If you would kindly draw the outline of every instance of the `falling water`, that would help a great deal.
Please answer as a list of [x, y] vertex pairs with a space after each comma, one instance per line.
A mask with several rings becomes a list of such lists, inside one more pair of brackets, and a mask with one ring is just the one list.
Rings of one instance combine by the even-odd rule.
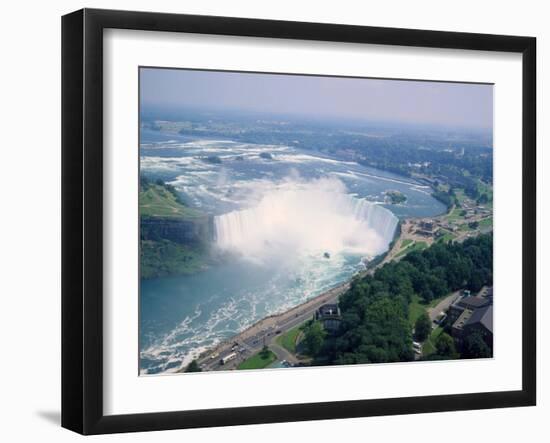
[[347, 194], [341, 182], [333, 180], [319, 180], [308, 183], [290, 183], [266, 193], [255, 206], [217, 216], [214, 221], [217, 245], [222, 249], [231, 250], [253, 259], [260, 260], [265, 256], [296, 254], [313, 254], [321, 252], [362, 254], [371, 257], [386, 251], [393, 237], [398, 220], [392, 212], [381, 206], [363, 199], [359, 199]]

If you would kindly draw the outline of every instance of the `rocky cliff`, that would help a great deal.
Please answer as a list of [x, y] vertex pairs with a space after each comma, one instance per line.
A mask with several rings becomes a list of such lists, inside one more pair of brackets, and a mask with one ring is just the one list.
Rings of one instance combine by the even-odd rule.
[[144, 179], [141, 184], [139, 200], [140, 218], [140, 269], [142, 278], [150, 278], [174, 275], [190, 274], [199, 271], [208, 265], [209, 257], [209, 245], [213, 231], [212, 226], [212, 217], [185, 205], [174, 188], [161, 182], [152, 183]]
[[187, 219], [142, 216], [140, 219], [140, 236], [142, 240], [150, 240], [154, 241], [167, 240], [171, 241], [175, 243], [192, 247], [203, 247], [210, 241], [212, 229], [210, 217], [204, 216], [186, 220]]

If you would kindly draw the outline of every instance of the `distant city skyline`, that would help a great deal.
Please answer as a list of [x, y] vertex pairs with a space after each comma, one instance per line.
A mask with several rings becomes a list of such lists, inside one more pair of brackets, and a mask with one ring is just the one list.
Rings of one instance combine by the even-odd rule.
[[271, 74], [153, 68], [141, 68], [140, 73], [140, 98], [142, 106], [151, 106], [177, 108], [194, 108], [287, 114], [323, 118], [345, 118], [376, 122], [388, 122], [488, 129], [493, 127], [493, 85], [440, 82], [338, 77], [325, 77], [281, 74]]

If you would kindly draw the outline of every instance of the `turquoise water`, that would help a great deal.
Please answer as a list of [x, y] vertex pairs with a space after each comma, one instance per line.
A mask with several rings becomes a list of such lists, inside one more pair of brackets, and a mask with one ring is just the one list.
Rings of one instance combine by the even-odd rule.
[[[366, 236], [356, 248], [346, 248], [347, 237], [340, 232], [352, 225], [357, 229], [357, 220], [336, 219], [341, 228], [332, 242], [322, 247], [333, 247], [329, 260], [307, 242], [295, 241], [293, 235], [301, 239], [310, 233], [306, 226], [296, 231], [294, 226], [279, 226], [284, 242], [274, 254], [273, 239], [264, 240], [265, 248], [255, 246], [253, 259], [245, 254], [236, 254], [232, 260], [191, 276], [142, 280], [140, 290], [140, 369], [142, 374], [169, 372], [179, 369], [206, 348], [237, 333], [259, 319], [298, 304], [348, 279], [364, 266], [363, 258], [371, 253], [368, 243], [373, 236]], [[304, 152], [291, 147], [197, 140], [150, 131], [142, 131], [141, 173], [153, 178], [161, 178], [181, 191], [189, 204], [215, 216], [250, 208], [263, 207], [275, 200], [278, 205], [273, 211], [273, 219], [282, 211], [280, 204], [285, 201], [289, 190], [300, 189], [298, 195], [322, 188], [318, 183], [330, 184], [355, 201], [366, 200], [386, 208], [399, 217], [436, 215], [445, 211], [445, 207], [431, 196], [429, 188], [405, 178], [350, 162], [321, 156], [309, 151]], [[307, 215], [314, 211], [330, 209], [322, 194], [315, 193], [315, 199], [306, 198], [302, 207], [291, 206], [291, 221], [304, 220], [309, 223]], [[407, 203], [399, 205], [384, 205], [384, 191], [397, 190], [407, 195]], [[213, 154], [221, 159], [221, 164], [211, 164], [198, 157]], [[318, 217], [320, 226], [312, 226], [311, 232], [327, 233], [322, 225], [324, 217]], [[262, 152], [270, 153], [272, 160], [260, 157]], [[328, 214], [326, 223], [334, 223]], [[374, 234], [382, 228], [374, 227]]]

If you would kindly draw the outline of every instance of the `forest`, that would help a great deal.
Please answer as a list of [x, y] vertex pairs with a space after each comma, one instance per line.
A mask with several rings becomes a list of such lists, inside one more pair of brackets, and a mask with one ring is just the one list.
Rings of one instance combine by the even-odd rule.
[[[411, 252], [400, 261], [387, 263], [372, 274], [354, 280], [350, 289], [340, 298], [340, 306], [342, 317], [341, 327], [336, 335], [326, 336], [323, 343], [315, 357], [314, 364], [346, 364], [392, 362], [414, 360], [412, 346], [412, 329], [408, 320], [409, 305], [416, 293], [425, 303], [465, 287], [473, 292], [478, 291], [485, 285], [492, 285], [493, 238], [491, 233], [476, 237], [468, 239], [462, 243], [437, 243], [422, 251]], [[431, 358], [457, 358], [451, 337], [443, 333], [437, 345], [437, 353]]]

